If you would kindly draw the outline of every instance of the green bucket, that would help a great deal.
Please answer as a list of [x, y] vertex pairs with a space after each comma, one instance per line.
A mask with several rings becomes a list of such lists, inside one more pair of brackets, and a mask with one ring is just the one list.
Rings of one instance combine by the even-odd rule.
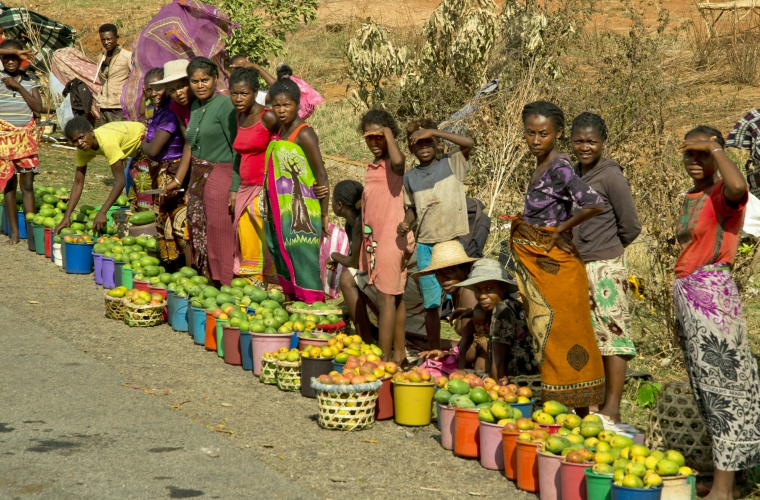
[[593, 472], [592, 468], [585, 469], [587, 496], [587, 500], [611, 500], [611, 483], [612, 475], [598, 474]]
[[129, 290], [133, 289], [133, 270], [129, 268], [122, 267], [122, 286], [126, 287]]
[[45, 226], [32, 224], [34, 237], [35, 246], [35, 250], [38, 255], [45, 255], [45, 243], [44, 232]]
[[226, 320], [221, 320], [217, 319], [216, 322], [217, 351], [219, 358], [224, 356], [223, 331], [223, 327], [229, 322]]

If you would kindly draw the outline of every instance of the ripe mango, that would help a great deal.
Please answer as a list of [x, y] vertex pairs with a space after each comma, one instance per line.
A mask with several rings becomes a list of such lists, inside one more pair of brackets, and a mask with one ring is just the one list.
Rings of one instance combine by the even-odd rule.
[[555, 436], [551, 436], [546, 442], [545, 446], [547, 451], [557, 454], [561, 453], [566, 448], [570, 447], [572, 443], [567, 439], [563, 437]]
[[553, 417], [555, 417], [568, 411], [567, 407], [556, 401], [546, 401], [543, 405], [543, 411]]
[[685, 459], [683, 455], [679, 452], [675, 450], [667, 450], [665, 454], [665, 458], [675, 462], [681, 467], [685, 466]]
[[665, 458], [658, 462], [655, 468], [655, 472], [661, 476], [670, 476], [678, 474], [678, 471], [680, 467], [678, 463], [672, 460]]

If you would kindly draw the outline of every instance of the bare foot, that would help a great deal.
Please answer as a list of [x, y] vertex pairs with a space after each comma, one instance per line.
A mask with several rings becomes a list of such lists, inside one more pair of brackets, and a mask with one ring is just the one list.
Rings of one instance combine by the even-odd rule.
[[724, 498], [716, 492], [712, 491], [712, 483], [704, 483], [702, 484], [698, 484], [696, 489], [698, 494], [708, 492], [706, 496], [702, 497], [701, 496], [702, 500], [734, 500], [742, 498], [741, 490], [739, 488], [735, 483], [732, 489], [732, 498]]
[[20, 233], [16, 232], [10, 234], [7, 244], [11, 245], [15, 245], [19, 243], [19, 234]]
[[616, 424], [623, 423], [619, 411], [615, 412], [606, 409], [602, 407], [595, 413], [608, 417], [612, 422]]

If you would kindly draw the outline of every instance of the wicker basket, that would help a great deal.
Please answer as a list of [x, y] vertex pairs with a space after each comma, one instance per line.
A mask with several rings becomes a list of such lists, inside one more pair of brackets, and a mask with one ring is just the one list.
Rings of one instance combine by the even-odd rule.
[[105, 299], [105, 303], [106, 317], [110, 319], [117, 320], [124, 320], [125, 304], [126, 299], [122, 297], [110, 297], [107, 292], [104, 295]]
[[319, 405], [318, 423], [322, 427], [327, 429], [352, 431], [370, 428], [375, 423], [375, 408], [378, 395], [378, 390], [382, 385], [382, 381], [356, 385], [325, 385], [319, 383], [312, 377], [311, 384], [315, 391]]
[[541, 375], [518, 375], [520, 376], [508, 377], [510, 383], [515, 384], [519, 387], [523, 387], [526, 386], [530, 388], [536, 401], [542, 401]]
[[163, 314], [166, 304], [166, 300], [159, 305], [136, 305], [126, 299], [123, 319], [125, 324], [132, 327], [150, 327], [159, 325], [163, 323]]
[[261, 369], [259, 379], [261, 383], [272, 385], [277, 385], [277, 360], [265, 358], [262, 356], [260, 357], [261, 363]]
[[689, 383], [685, 382], [671, 382], [664, 385], [657, 401], [657, 405], [650, 414], [650, 418], [645, 441], [646, 446], [652, 449], [673, 449], [682, 453], [686, 460], [687, 465], [700, 472], [709, 472], [713, 471], [712, 443], [700, 414]]
[[277, 368], [276, 375], [277, 385], [282, 391], [299, 391], [301, 386], [301, 362], [278, 361], [276, 362]]
[[343, 312], [341, 309], [329, 310], [310, 310], [293, 308], [288, 302], [285, 306], [286, 311], [290, 313], [307, 314], [311, 314], [317, 316], [326, 316], [330, 314], [334, 314], [339, 316], [343, 316]]

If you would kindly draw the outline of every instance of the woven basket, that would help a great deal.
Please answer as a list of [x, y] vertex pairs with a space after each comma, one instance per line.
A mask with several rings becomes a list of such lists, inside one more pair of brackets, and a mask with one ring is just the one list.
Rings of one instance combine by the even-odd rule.
[[136, 305], [127, 300], [125, 303], [124, 317], [123, 318], [125, 324], [132, 327], [150, 327], [159, 325], [163, 323], [163, 313], [167, 301], [163, 301], [161, 305]]
[[315, 390], [319, 406], [318, 422], [320, 426], [327, 429], [352, 431], [370, 428], [375, 422], [375, 408], [378, 395], [378, 390], [382, 385], [382, 381], [357, 385], [346, 385], [340, 386], [319, 384], [314, 377], [312, 379], [312, 386]]
[[106, 317], [110, 319], [117, 320], [124, 320], [125, 304], [125, 299], [121, 297], [110, 297], [107, 292], [104, 295], [105, 299], [105, 303]]
[[508, 377], [510, 384], [515, 384], [519, 387], [523, 387], [526, 386], [530, 388], [536, 401], [541, 401], [542, 396], [541, 379], [541, 375], [519, 375], [521, 376]]
[[294, 308], [287, 304], [285, 306], [286, 311], [290, 313], [307, 314], [312, 314], [316, 316], [326, 316], [330, 314], [334, 314], [340, 316], [344, 315], [342, 309], [328, 310], [310, 310]]
[[261, 363], [261, 370], [259, 378], [260, 382], [271, 385], [277, 385], [277, 359], [267, 359], [262, 356], [260, 357]]
[[664, 385], [658, 398], [656, 407], [651, 411], [645, 442], [646, 446], [652, 449], [673, 449], [683, 453], [688, 466], [700, 472], [709, 472], [713, 471], [712, 443], [700, 414], [689, 383], [685, 382], [671, 382]]
[[276, 363], [277, 368], [276, 375], [278, 388], [284, 391], [299, 391], [301, 386], [301, 362], [276, 361]]

